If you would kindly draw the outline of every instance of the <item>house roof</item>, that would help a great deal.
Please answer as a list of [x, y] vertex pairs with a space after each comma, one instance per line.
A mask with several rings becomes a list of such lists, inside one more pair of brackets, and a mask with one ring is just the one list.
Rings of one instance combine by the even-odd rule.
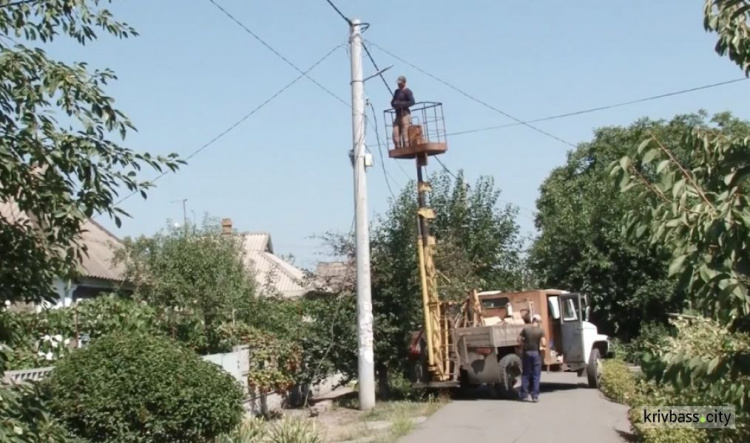
[[256, 280], [260, 286], [276, 292], [286, 298], [299, 297], [308, 292], [304, 272], [274, 254], [270, 234], [263, 232], [245, 233], [240, 234], [243, 244], [245, 265], [254, 271]]
[[354, 261], [348, 263], [341, 261], [333, 262], [321, 262], [317, 264], [315, 274], [316, 282], [321, 288], [332, 291], [339, 291], [347, 287], [353, 287], [356, 283], [356, 274]]
[[[122, 263], [114, 264], [115, 249], [122, 247], [121, 241], [112, 233], [92, 219], [88, 219], [82, 224], [81, 242], [87, 246], [87, 254], [83, 254], [83, 258], [80, 267], [80, 271], [84, 277], [94, 278], [121, 282], [125, 280], [125, 267]], [[15, 202], [0, 202], [0, 214], [7, 223], [19, 223], [30, 219], [24, 212], [20, 210]]]
[[93, 219], [88, 219], [83, 226], [82, 240], [87, 247], [88, 257], [84, 254], [82, 266], [88, 277], [116, 281], [125, 281], [126, 269], [124, 262], [116, 263], [114, 262], [116, 250], [124, 246], [117, 237]]

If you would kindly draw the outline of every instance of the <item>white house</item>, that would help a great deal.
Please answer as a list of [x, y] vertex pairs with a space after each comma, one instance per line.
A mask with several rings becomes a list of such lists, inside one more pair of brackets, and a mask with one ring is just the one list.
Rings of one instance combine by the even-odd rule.
[[[110, 292], [117, 289], [128, 289], [128, 285], [125, 279], [125, 268], [123, 264], [114, 264], [115, 251], [122, 246], [121, 242], [114, 234], [92, 219], [88, 219], [82, 227], [81, 241], [87, 248], [87, 254], [84, 254], [82, 262], [79, 266], [80, 277], [75, 281], [70, 282], [56, 279], [54, 283], [60, 298], [53, 306], [61, 307], [70, 305], [75, 300], [91, 298], [105, 292]], [[0, 206], [0, 223], [20, 223], [28, 221], [35, 223], [34, 219], [29, 217], [13, 202], [2, 202]], [[36, 311], [42, 310], [42, 306], [35, 306]], [[23, 308], [28, 309], [29, 305]]]

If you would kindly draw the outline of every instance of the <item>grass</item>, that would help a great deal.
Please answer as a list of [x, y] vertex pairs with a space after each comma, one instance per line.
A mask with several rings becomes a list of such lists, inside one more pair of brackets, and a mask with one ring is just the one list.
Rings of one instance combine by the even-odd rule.
[[396, 382], [392, 385], [391, 400], [379, 400], [374, 409], [366, 412], [359, 411], [359, 402], [356, 392], [335, 400], [331, 410], [314, 418], [308, 418], [305, 410], [295, 410], [285, 411], [285, 417], [279, 420], [249, 419], [238, 429], [230, 435], [221, 438], [216, 443], [310, 443], [339, 442], [369, 437], [374, 438], [374, 443], [392, 443], [411, 432], [415, 426], [414, 419], [418, 417], [429, 417], [449, 401], [449, 395], [427, 395], [423, 392], [413, 390], [409, 384]]
[[[359, 404], [357, 397], [343, 398], [335, 403], [335, 411], [350, 413], [347, 421], [338, 424], [337, 429], [329, 429], [330, 441], [343, 441], [359, 439], [367, 437], [374, 437], [376, 443], [392, 443], [411, 432], [415, 428], [414, 419], [418, 417], [429, 417], [448, 402], [448, 398], [444, 396], [428, 397], [415, 397], [405, 400], [379, 401], [374, 409], [366, 412], [357, 411]], [[383, 430], [380, 426], [387, 427]], [[377, 423], [377, 429], [373, 429]]]

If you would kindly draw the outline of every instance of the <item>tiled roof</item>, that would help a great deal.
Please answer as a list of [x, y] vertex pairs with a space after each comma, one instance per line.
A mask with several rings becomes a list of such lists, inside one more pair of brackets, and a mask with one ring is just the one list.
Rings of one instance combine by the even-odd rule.
[[[102, 226], [90, 218], [83, 224], [81, 237], [82, 241], [87, 247], [87, 257], [84, 253], [81, 265], [81, 273], [86, 277], [117, 281], [124, 281], [125, 269], [124, 264], [115, 265], [113, 261], [116, 249], [122, 246], [120, 240]], [[30, 219], [18, 207], [14, 202], [10, 203], [4, 202], [0, 204], [0, 215], [9, 223], [19, 222]]]
[[274, 291], [286, 298], [299, 297], [308, 292], [304, 272], [274, 255], [270, 235], [266, 233], [243, 233], [242, 236], [245, 255], [245, 265], [254, 271], [256, 280], [261, 287]]
[[347, 287], [353, 287], [356, 283], [356, 271], [354, 262], [347, 263], [342, 261], [334, 262], [319, 262], [316, 268], [315, 275], [316, 284], [322, 289], [336, 292], [342, 290]]
[[125, 281], [126, 269], [124, 263], [114, 263], [115, 254], [117, 249], [122, 247], [122, 244], [118, 238], [98, 223], [91, 218], [84, 223], [82, 237], [83, 241], [87, 246], [88, 257], [84, 255], [82, 265], [88, 277], [117, 281]]

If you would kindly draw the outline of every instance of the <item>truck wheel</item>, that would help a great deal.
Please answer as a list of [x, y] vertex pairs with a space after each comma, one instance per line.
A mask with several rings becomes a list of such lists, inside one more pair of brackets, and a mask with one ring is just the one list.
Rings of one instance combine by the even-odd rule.
[[594, 389], [598, 389], [600, 385], [602, 373], [602, 362], [600, 354], [599, 349], [593, 348], [590, 354], [590, 358], [586, 369], [588, 380], [589, 387]]
[[496, 385], [497, 393], [501, 398], [514, 399], [518, 397], [518, 395], [515, 389], [515, 384], [518, 378], [522, 373], [522, 363], [520, 357], [516, 354], [512, 353], [501, 358], [498, 364], [499, 368], [499, 381]]

